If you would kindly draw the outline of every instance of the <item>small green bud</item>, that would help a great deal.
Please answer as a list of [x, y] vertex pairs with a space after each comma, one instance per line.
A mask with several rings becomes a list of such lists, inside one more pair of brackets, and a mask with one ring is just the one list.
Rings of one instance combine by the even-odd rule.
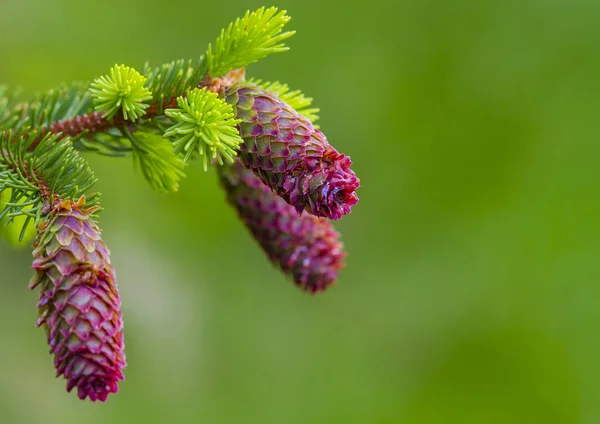
[[144, 115], [148, 105], [143, 102], [152, 99], [152, 93], [144, 85], [146, 82], [146, 78], [133, 68], [122, 65], [116, 65], [110, 69], [109, 74], [101, 77], [92, 82], [90, 90], [93, 97], [96, 111], [103, 112], [103, 118], [112, 118], [121, 109], [125, 120], [135, 120]]
[[235, 118], [233, 107], [218, 97], [216, 93], [209, 91], [205, 88], [200, 89], [196, 88], [187, 93], [185, 97], [181, 96], [177, 98], [178, 108], [166, 109], [164, 114], [173, 120], [174, 124], [164, 133], [164, 137], [173, 138], [174, 152], [184, 154], [184, 160], [188, 161], [195, 152], [202, 157], [204, 169], [208, 168], [209, 158], [223, 164], [223, 158], [232, 163], [242, 141], [236, 125], [242, 121]]

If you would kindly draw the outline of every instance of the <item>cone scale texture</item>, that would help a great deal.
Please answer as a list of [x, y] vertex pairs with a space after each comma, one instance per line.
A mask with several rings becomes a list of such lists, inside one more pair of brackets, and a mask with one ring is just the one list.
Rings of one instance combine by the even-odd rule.
[[339, 235], [328, 220], [305, 213], [298, 216], [296, 210], [268, 187], [250, 170], [237, 159], [233, 165], [219, 166], [220, 181], [226, 192], [228, 201], [236, 210], [239, 216], [274, 264], [293, 278], [296, 285], [311, 293], [323, 291], [335, 282], [339, 271], [344, 265], [343, 260], [345, 255]]
[[126, 364], [124, 351], [122, 318], [115, 274], [109, 258], [109, 252], [100, 236], [100, 231], [89, 214], [94, 211], [83, 209], [84, 198], [77, 202], [64, 202], [54, 209], [42, 227], [35, 245], [33, 267], [36, 272], [30, 283], [30, 288], [40, 287], [39, 316], [37, 326], [44, 326], [58, 376], [63, 375], [67, 380], [67, 391], [77, 388], [79, 398], [105, 402], [109, 393], [117, 393], [119, 381], [124, 379], [122, 371]]
[[350, 212], [352, 206], [359, 201], [355, 191], [360, 185], [359, 180], [350, 168], [351, 159], [331, 146], [322, 132], [314, 128], [311, 122], [277, 97], [276, 93], [266, 90], [251, 82], [242, 82], [233, 85], [224, 91], [225, 100], [234, 106], [237, 118], [242, 120], [238, 127], [244, 142], [240, 148], [240, 158], [247, 167], [253, 170], [260, 180], [295, 208], [298, 213], [305, 211], [315, 216], [338, 220]]

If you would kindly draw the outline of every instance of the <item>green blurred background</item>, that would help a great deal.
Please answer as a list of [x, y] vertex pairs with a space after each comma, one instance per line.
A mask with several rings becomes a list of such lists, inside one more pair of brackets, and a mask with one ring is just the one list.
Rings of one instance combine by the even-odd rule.
[[[42, 330], [35, 328], [37, 293], [29, 291], [31, 252], [0, 245], [0, 423], [287, 423], [600, 423], [600, 241], [600, 165], [600, 50], [600, 3], [592, 0], [453, 1], [431, 0], [366, 1], [288, 0], [274, 4], [289, 11], [297, 35], [290, 40], [291, 52], [271, 57], [249, 68], [247, 75], [283, 81], [315, 98], [321, 110], [321, 126], [336, 148], [350, 155], [362, 183], [355, 211], [339, 223], [350, 256], [336, 286], [321, 296], [304, 295], [272, 267], [225, 203], [214, 174], [192, 165], [179, 193], [166, 196], [153, 193], [129, 160], [88, 156], [97, 175], [105, 209], [100, 222], [118, 274], [124, 310], [128, 366], [119, 394], [103, 405], [79, 401], [55, 375]], [[118, 62], [137, 67], [200, 55], [226, 23], [263, 2], [155, 1], [3, 0], [0, 4], [1, 81], [31, 94], [71, 80], [91, 80]]]

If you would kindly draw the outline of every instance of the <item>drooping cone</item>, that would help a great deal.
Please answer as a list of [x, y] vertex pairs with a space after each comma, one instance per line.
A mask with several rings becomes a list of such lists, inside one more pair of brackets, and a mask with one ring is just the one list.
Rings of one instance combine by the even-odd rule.
[[237, 210], [239, 216], [275, 265], [285, 273], [292, 276], [296, 284], [305, 290], [312, 293], [324, 290], [335, 282], [338, 272], [344, 265], [343, 260], [345, 255], [339, 235], [328, 220], [304, 213], [299, 216], [293, 207], [272, 191], [238, 160], [232, 165], [219, 166], [220, 181], [226, 192], [229, 203]]
[[78, 202], [64, 202], [54, 209], [42, 227], [35, 245], [33, 267], [36, 271], [29, 288], [41, 287], [37, 326], [44, 326], [58, 376], [63, 374], [67, 381], [67, 392], [77, 386], [79, 398], [105, 401], [109, 393], [117, 393], [119, 381], [124, 379], [122, 371], [126, 364], [124, 351], [122, 318], [115, 274], [109, 258], [109, 252], [101, 238], [99, 229], [90, 216], [93, 210], [83, 208], [85, 200], [83, 196]]
[[237, 118], [243, 120], [239, 125], [240, 133], [244, 141], [240, 148], [240, 158], [247, 167], [251, 168], [262, 181], [296, 209], [299, 213], [304, 210], [313, 215], [333, 219], [339, 219], [351, 211], [351, 207], [359, 201], [355, 191], [361, 183], [350, 168], [351, 162], [350, 158], [340, 153], [330, 145], [322, 132], [314, 128], [311, 122], [277, 97], [276, 93], [266, 90], [251, 82], [239, 82], [225, 90], [225, 100], [235, 107]]

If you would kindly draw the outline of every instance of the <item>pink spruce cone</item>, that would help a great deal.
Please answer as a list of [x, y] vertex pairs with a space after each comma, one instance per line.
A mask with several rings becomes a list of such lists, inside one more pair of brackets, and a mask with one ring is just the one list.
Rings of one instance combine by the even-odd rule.
[[242, 120], [238, 127], [244, 142], [240, 147], [240, 158], [247, 167], [253, 170], [262, 181], [296, 209], [299, 214], [304, 210], [313, 215], [333, 219], [339, 219], [350, 212], [352, 206], [359, 201], [355, 191], [360, 185], [359, 180], [350, 168], [351, 162], [350, 158], [340, 153], [330, 145], [322, 132], [314, 128], [311, 122], [277, 97], [276, 93], [264, 89], [252, 82], [240, 82], [226, 89], [224, 94], [226, 101], [234, 106], [237, 118]]
[[328, 220], [304, 213], [299, 216], [293, 208], [264, 184], [237, 159], [234, 164], [219, 167], [220, 181], [226, 192], [229, 203], [237, 210], [239, 216], [274, 264], [278, 266], [284, 273], [291, 275], [298, 286], [313, 294], [324, 290], [334, 283], [340, 270], [344, 265], [343, 260], [345, 255], [339, 235]]
[[109, 393], [117, 393], [119, 381], [124, 379], [122, 370], [126, 366], [123, 339], [123, 325], [115, 274], [109, 258], [109, 252], [101, 238], [99, 229], [90, 216], [95, 209], [84, 209], [85, 200], [83, 196], [78, 202], [63, 202], [52, 211], [48, 219], [43, 225], [35, 245], [33, 267], [36, 271], [29, 288], [41, 287], [38, 326], [44, 326], [58, 376], [63, 375], [68, 380], [67, 392], [77, 387], [80, 400], [88, 397], [93, 401], [105, 401]]

